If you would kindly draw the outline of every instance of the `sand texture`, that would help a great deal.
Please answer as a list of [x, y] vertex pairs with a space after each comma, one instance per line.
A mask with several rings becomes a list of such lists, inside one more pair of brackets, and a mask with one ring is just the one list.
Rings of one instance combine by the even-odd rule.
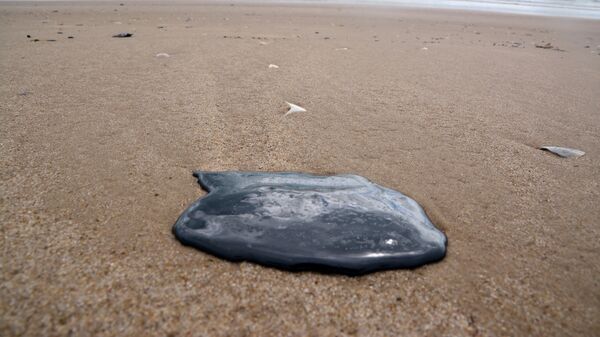
[[[393, 8], [142, 4], [1, 4], [0, 14], [0, 336], [594, 336], [600, 328], [600, 21]], [[387, 271], [356, 278], [307, 272], [291, 273], [247, 263], [228, 263], [178, 243], [170, 228], [184, 209], [204, 193], [191, 175], [194, 170], [300, 171], [321, 174], [356, 173], [414, 198], [449, 238], [448, 254], [442, 262], [411, 270]], [[567, 160], [537, 149], [544, 144], [582, 149], [587, 155]], [[308, 110], [285, 116], [288, 101]], [[129, 38], [112, 38], [121, 31], [135, 34]]]

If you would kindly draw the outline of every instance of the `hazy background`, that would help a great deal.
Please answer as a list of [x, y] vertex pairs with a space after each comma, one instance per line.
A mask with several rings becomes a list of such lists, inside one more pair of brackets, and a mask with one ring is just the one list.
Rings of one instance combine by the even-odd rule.
[[[180, 0], [178, 1], [163, 1], [167, 3], [196, 3], [200, 2], [223, 3], [267, 3], [318, 4], [351, 4], [374, 5], [389, 5], [415, 7], [453, 9], [508, 13], [541, 15], [600, 19], [600, 0], [501, 0], [497, 1], [491, 0], [231, 0]], [[26, 2], [30, 3], [43, 2], [123, 2], [127, 3], [142, 2], [162, 2], [155, 0], [130, 0], [126, 1], [100, 0], [40, 0], [36, 1], [24, 0], [0, 0], [3, 3], [17, 2], [21, 3]]]

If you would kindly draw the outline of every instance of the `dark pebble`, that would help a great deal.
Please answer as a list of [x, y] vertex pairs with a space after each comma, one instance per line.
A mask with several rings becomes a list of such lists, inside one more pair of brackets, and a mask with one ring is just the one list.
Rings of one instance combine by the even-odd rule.
[[134, 34], [126, 32], [121, 32], [123, 33], [119, 33], [112, 36], [115, 38], [127, 38], [132, 36]]

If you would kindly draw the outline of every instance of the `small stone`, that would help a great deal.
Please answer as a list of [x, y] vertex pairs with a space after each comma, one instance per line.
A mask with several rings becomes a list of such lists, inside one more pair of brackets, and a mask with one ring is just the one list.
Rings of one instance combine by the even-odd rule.
[[546, 49], [552, 49], [553, 47], [551, 43], [549, 41], [548, 43], [542, 44], [535, 44], [536, 49], [537, 48]]
[[133, 36], [133, 34], [131, 33], [126, 32], [123, 32], [113, 35], [114, 38], [127, 38]]

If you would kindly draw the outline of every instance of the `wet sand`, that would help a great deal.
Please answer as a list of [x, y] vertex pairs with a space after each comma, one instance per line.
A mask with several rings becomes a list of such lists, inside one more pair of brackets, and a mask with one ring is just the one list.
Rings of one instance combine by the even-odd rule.
[[[600, 332], [600, 186], [600, 21], [395, 8], [224, 5], [76, 4], [1, 4], [0, 9], [0, 242], [0, 335], [151, 336], [253, 335], [326, 336], [591, 336]], [[407, 194], [419, 202], [450, 241], [444, 261], [413, 270], [388, 271], [357, 277], [285, 272], [248, 263], [228, 263], [178, 243], [169, 230], [184, 208], [203, 194], [190, 173], [194, 170], [302, 171], [321, 174], [354, 173]], [[580, 159], [563, 159], [536, 148], [543, 145], [567, 146], [587, 151]], [[287, 101], [301, 105], [307, 112], [284, 116]], [[135, 33], [131, 38], [117, 39], [110, 36], [123, 31]], [[561, 50], [536, 48], [534, 44], [549, 43]]]

